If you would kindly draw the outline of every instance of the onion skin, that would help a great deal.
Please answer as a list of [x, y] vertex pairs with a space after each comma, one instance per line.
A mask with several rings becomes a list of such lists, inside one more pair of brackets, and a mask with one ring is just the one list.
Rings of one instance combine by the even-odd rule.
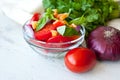
[[76, 26], [75, 29], [79, 32], [81, 28], [81, 26]]
[[102, 26], [99, 27], [95, 29], [95, 30], [91, 32], [87, 40], [87, 47], [95, 51], [96, 55], [98, 60], [104, 60], [115, 61], [120, 60], [120, 32], [119, 30], [112, 27]]

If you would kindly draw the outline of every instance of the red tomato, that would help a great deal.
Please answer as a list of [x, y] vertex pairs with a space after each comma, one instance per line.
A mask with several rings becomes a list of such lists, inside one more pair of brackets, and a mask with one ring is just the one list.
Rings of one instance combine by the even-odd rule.
[[38, 31], [34, 33], [35, 39], [42, 41], [46, 41], [45, 42], [51, 37], [52, 37], [52, 33], [50, 31], [44, 30], [42, 31]]
[[[71, 41], [69, 37], [66, 37], [59, 35], [58, 36], [52, 37], [48, 39], [47, 43], [59, 43]], [[56, 48], [61, 48], [68, 47], [72, 44], [61, 44], [53, 45], [45, 44], [48, 46]]]
[[31, 19], [31, 21], [38, 21], [40, 16], [40, 13], [34, 13], [34, 14]]
[[60, 26], [64, 25], [62, 21], [57, 20], [53, 22], [54, 29], [55, 29]]
[[69, 36], [70, 39], [73, 40], [77, 39], [81, 36], [79, 35], [72, 35], [74, 36]]
[[38, 21], [40, 17], [40, 13], [34, 13], [29, 23], [30, 26], [32, 26], [32, 22], [34, 21]]
[[49, 38], [47, 42], [50, 43], [54, 43], [67, 42], [72, 40], [68, 37], [63, 36], [59, 35], [58, 36], [52, 37], [50, 39]]
[[46, 41], [45, 42], [51, 37], [52, 37], [51, 29], [53, 25], [51, 24], [53, 23], [48, 22], [44, 27], [44, 28], [34, 33], [35, 39], [42, 41]]
[[51, 22], [50, 22], [46, 23], [46, 24], [43, 28], [42, 30], [54, 30], [53, 25]]
[[91, 69], [95, 66], [96, 62], [96, 57], [95, 53], [91, 50], [87, 48], [82, 48], [78, 47], [80, 48], [76, 48], [69, 51], [68, 52], [65, 56], [64, 60], [65, 62], [66, 67], [71, 71], [74, 72], [78, 73], [83, 72], [89, 71]]

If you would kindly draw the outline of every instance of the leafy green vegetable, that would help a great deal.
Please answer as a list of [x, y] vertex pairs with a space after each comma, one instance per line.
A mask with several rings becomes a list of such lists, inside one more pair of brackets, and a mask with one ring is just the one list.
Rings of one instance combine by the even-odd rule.
[[58, 9], [58, 12], [61, 13], [69, 12], [70, 11], [69, 17], [65, 20], [67, 20], [67, 22], [71, 23], [75, 23], [77, 25], [84, 25], [88, 34], [94, 29], [98, 26], [101, 25], [106, 25], [106, 22], [111, 19], [113, 19], [119, 17], [120, 17], [120, 5], [116, 2], [113, 0], [43, 0], [43, 5], [45, 9], [49, 8], [54, 9]]
[[49, 19], [56, 20], [56, 18], [54, 18], [52, 9], [48, 8], [46, 11], [46, 12], [43, 16], [38, 22], [36, 29], [36, 31], [38, 31], [43, 28]]
[[85, 22], [86, 20], [84, 16], [83, 14], [83, 16], [76, 18], [70, 21], [70, 24], [75, 23], [73, 24], [79, 25]]
[[38, 22], [36, 29], [36, 31], [38, 31], [43, 28], [48, 20], [48, 19], [47, 15], [46, 17], [42, 17]]
[[78, 33], [74, 28], [66, 26], [67, 25], [64, 25], [57, 28], [58, 33], [64, 36], [68, 36], [79, 35], [79, 31]]

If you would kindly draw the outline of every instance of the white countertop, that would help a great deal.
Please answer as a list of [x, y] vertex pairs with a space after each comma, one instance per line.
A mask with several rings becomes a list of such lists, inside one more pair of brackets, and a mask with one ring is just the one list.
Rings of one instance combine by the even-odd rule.
[[58, 59], [45, 57], [38, 54], [31, 49], [28, 45], [23, 38], [22, 29], [22, 25], [19, 24], [10, 19], [3, 14], [0, 9], [0, 80], [120, 80], [120, 61], [116, 62], [100, 62], [98, 61], [94, 69], [86, 73], [78, 74], [73, 73], [71, 72], [65, 67], [63, 59]]

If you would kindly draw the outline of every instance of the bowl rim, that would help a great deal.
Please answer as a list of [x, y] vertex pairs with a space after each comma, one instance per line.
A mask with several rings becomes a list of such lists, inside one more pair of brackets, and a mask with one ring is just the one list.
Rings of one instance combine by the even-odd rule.
[[[25, 30], [25, 26], [31, 26], [29, 24], [29, 20], [25, 22], [23, 26], [23, 35], [27, 36], [29, 39], [33, 40], [38, 43], [47, 44], [51, 45], [49, 44], [55, 45], [59, 44], [63, 45], [66, 44], [70, 44], [76, 42], [85, 37], [85, 28], [82, 24], [81, 27], [80, 31], [81, 35], [79, 38], [78, 38], [74, 40], [65, 42], [57, 43], [49, 43], [35, 39], [34, 37], [29, 36]], [[24, 37], [26, 41], [32, 44], [35, 44], [33, 43], [32, 43], [29, 41]]]

